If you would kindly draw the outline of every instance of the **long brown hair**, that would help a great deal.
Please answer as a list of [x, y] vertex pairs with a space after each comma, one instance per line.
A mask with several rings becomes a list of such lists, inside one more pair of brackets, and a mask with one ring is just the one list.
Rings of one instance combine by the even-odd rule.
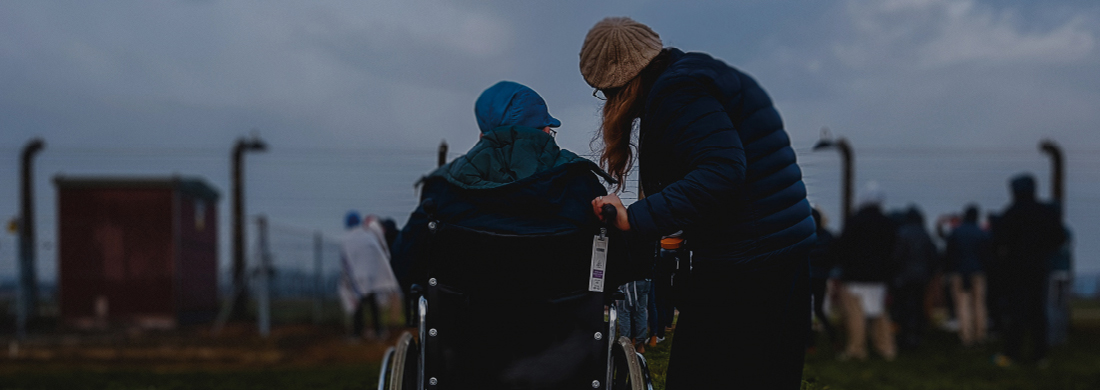
[[602, 91], [607, 98], [602, 109], [602, 121], [598, 137], [602, 137], [601, 155], [599, 161], [601, 166], [618, 182], [615, 187], [616, 191], [623, 189], [625, 177], [633, 165], [634, 146], [631, 142], [635, 119], [640, 118], [644, 112], [646, 99], [654, 81], [667, 68], [670, 56], [668, 49], [664, 49], [636, 76], [621, 87]]

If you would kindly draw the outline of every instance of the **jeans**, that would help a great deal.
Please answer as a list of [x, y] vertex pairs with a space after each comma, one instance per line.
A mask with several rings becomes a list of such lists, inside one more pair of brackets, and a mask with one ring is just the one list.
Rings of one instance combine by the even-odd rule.
[[618, 335], [630, 338], [636, 343], [645, 342], [648, 337], [648, 301], [650, 286], [650, 279], [645, 279], [623, 284], [619, 289], [625, 293], [625, 299], [617, 302], [617, 313]]

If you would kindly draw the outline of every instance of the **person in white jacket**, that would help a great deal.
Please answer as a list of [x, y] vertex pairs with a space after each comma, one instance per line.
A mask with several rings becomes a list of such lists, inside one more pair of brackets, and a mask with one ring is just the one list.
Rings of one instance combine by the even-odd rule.
[[348, 230], [343, 238], [341, 248], [341, 258], [342, 276], [339, 287], [339, 292], [343, 309], [352, 316], [352, 338], [364, 337], [364, 305], [369, 307], [372, 325], [368, 338], [380, 337], [385, 331], [381, 324], [378, 308], [381, 302], [389, 302], [399, 293], [400, 289], [390, 264], [390, 254], [386, 243], [384, 229], [376, 216], [370, 215], [360, 223], [360, 217], [357, 211], [351, 211], [346, 215], [345, 224]]

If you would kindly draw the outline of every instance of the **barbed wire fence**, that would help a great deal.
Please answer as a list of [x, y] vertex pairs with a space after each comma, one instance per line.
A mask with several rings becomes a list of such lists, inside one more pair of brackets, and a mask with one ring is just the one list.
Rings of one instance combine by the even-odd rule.
[[[337, 291], [340, 275], [340, 248], [339, 237], [328, 236], [320, 231], [292, 226], [268, 220], [266, 232], [257, 222], [256, 237], [252, 240], [253, 256], [249, 257], [249, 267], [252, 271], [254, 296], [261, 296], [255, 279], [263, 272], [261, 256], [269, 254], [270, 266], [267, 283], [272, 304], [272, 319], [276, 324], [297, 323], [310, 323], [315, 324], [330, 323], [341, 317], [337, 299]], [[267, 239], [262, 242], [257, 236], [267, 233]], [[261, 247], [266, 242], [267, 248]]]
[[[334, 322], [344, 318], [336, 296], [339, 279], [339, 238], [343, 213], [352, 208], [396, 219], [400, 226], [419, 202], [415, 182], [436, 167], [437, 145], [406, 149], [273, 147], [269, 152], [248, 157], [247, 199], [249, 213], [269, 215], [269, 245], [274, 272], [270, 283], [275, 306], [273, 318], [276, 324]], [[930, 220], [942, 213], [959, 211], [968, 202], [979, 202], [984, 210], [998, 211], [1009, 202], [1006, 182], [1009, 176], [1024, 171], [1033, 172], [1040, 181], [1040, 195], [1047, 198], [1049, 163], [1034, 147], [862, 147], [856, 143], [856, 188], [873, 179], [887, 192], [889, 207], [921, 204]], [[229, 148], [104, 148], [61, 146], [45, 149], [37, 163], [36, 190], [38, 225], [38, 273], [43, 299], [54, 299], [56, 290], [56, 200], [50, 180], [59, 173], [157, 176], [179, 171], [208, 178], [227, 194]], [[1088, 297], [1100, 293], [1100, 275], [1095, 268], [1096, 235], [1100, 228], [1100, 169], [1100, 150], [1067, 146], [1067, 219], [1075, 233], [1079, 263], [1095, 267], [1077, 275], [1075, 291]], [[830, 227], [838, 229], [840, 163], [835, 153], [796, 146], [796, 153], [811, 200], [833, 216]], [[7, 231], [0, 233], [0, 317], [12, 318], [18, 268], [18, 236]], [[227, 212], [220, 213], [219, 282], [223, 298], [232, 282], [228, 270]], [[15, 164], [0, 171], [0, 182], [11, 183], [8, 194], [0, 197], [0, 209], [18, 210], [14, 195], [19, 181]], [[635, 168], [626, 179], [621, 196], [627, 204], [637, 200], [638, 180]], [[255, 225], [249, 227], [249, 267], [256, 266]], [[15, 156], [17, 149], [0, 149], [4, 156]], [[448, 162], [466, 151], [449, 151]], [[581, 156], [596, 161], [599, 156], [589, 153]], [[0, 214], [3, 223], [12, 215]]]

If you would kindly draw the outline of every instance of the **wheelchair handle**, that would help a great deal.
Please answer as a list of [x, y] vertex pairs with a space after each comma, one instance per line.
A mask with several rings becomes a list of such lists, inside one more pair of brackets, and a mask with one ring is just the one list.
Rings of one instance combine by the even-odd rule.
[[601, 215], [603, 219], [604, 224], [608, 227], [615, 227], [615, 221], [617, 218], [617, 211], [616, 207], [610, 204], [604, 204], [601, 208]]

